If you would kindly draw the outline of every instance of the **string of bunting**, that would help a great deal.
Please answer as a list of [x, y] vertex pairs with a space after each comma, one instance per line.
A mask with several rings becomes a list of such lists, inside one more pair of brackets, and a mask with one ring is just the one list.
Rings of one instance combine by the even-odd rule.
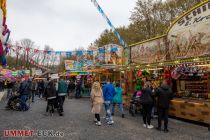
[[42, 65], [40, 65], [37, 63], [32, 59], [30, 59], [29, 62], [30, 63], [33, 65], [34, 65], [39, 68], [46, 70], [50, 70], [49, 69]]
[[[24, 50], [24, 47], [12, 45], [10, 43], [8, 46], [8, 51], [12, 51], [18, 53], [20, 53], [21, 50], [33, 53], [35, 54], [42, 53], [48, 54], [51, 55], [55, 55], [70, 56], [80, 56], [88, 54], [88, 55], [92, 55], [94, 54], [94, 50], [86, 50], [70, 51], [48, 51], [36, 49], [31, 48], [27, 48]], [[108, 52], [117, 52], [119, 47], [118, 45], [113, 45], [109, 51], [108, 49]], [[98, 48], [97, 52], [100, 53], [105, 53], [107, 51], [106, 48], [105, 47], [102, 47]]]
[[[93, 63], [88, 60], [86, 61], [85, 57], [89, 57], [87, 55], [91, 56], [101, 57], [105, 57], [105, 53], [108, 52], [115, 52], [120, 51], [121, 46], [119, 46], [115, 44], [111, 44], [92, 50], [87, 50], [69, 51], [47, 51], [31, 48], [23, 48], [25, 47], [9, 44], [8, 45], [8, 50], [10, 53], [13, 52], [17, 55], [19, 55], [26, 52], [29, 54], [30, 61], [28, 62], [30, 63], [33, 65], [34, 65], [39, 68], [46, 69], [45, 64], [53, 65], [58, 63], [61, 55], [62, 56], [73, 57], [78, 64], [76, 65], [88, 64], [86, 65], [90, 65]], [[45, 54], [47, 55], [42, 55]]]
[[103, 10], [96, 0], [91, 0], [91, 1], [97, 9], [99, 12], [105, 19], [110, 27], [115, 33], [119, 40], [121, 45], [125, 48], [127, 48], [127, 44], [126, 43], [120, 35], [119, 33], [113, 25], [109, 18], [108, 17], [104, 12]]

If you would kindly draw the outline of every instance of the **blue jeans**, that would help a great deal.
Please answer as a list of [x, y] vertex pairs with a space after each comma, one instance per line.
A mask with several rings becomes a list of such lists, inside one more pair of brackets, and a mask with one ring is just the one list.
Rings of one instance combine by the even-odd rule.
[[119, 109], [122, 114], [124, 114], [123, 104], [121, 103], [113, 103], [112, 107], [112, 111], [113, 115], [115, 111], [115, 106], [118, 105]]
[[26, 95], [21, 95], [21, 111], [27, 111], [29, 108], [26, 103], [27, 99], [28, 101], [28, 96]]
[[106, 118], [108, 121], [112, 121], [113, 120], [111, 114], [111, 110], [110, 112], [111, 108], [110, 110], [111, 106], [111, 101], [105, 101], [104, 103], [106, 114]]

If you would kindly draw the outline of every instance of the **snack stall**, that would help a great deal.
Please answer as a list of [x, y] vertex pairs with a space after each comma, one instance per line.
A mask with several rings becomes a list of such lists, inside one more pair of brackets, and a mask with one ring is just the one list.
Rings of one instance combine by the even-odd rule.
[[172, 72], [172, 77], [176, 79], [177, 85], [177, 91], [175, 96], [176, 98], [175, 99], [171, 101], [170, 115], [182, 118], [200, 122], [208, 124], [210, 124], [210, 64], [205, 64], [207, 65], [200, 65], [182, 66], [184, 65], [175, 68]]
[[111, 66], [103, 65], [100, 67], [94, 67], [88, 68], [90, 69], [86, 71], [88, 72], [93, 76], [94, 80], [95, 81], [99, 81], [103, 87], [104, 83], [105, 84], [107, 79], [110, 79], [112, 83], [120, 82], [120, 72], [115, 70], [115, 69], [117, 66], [115, 65]]
[[126, 93], [124, 97], [124, 103], [128, 108], [130, 99], [137, 87], [143, 87], [143, 82], [145, 78], [150, 81], [152, 86], [155, 88], [159, 87], [162, 80], [165, 79], [169, 81], [171, 86], [174, 93], [174, 98], [171, 102], [169, 114], [172, 116], [176, 117], [190, 120], [204, 123], [210, 125], [210, 57], [204, 57], [200, 58], [196, 58], [196, 63], [194, 59], [183, 59], [178, 62], [171, 61], [159, 63], [155, 63], [147, 64], [139, 66], [139, 65], [133, 66], [135, 65], [122, 69], [128, 73], [124, 73], [128, 79], [126, 79]]
[[122, 67], [117, 70], [120, 72], [121, 72], [121, 86], [124, 90], [123, 96], [124, 98], [124, 105], [127, 107], [129, 107], [131, 98], [132, 98], [134, 92], [138, 89], [140, 89], [141, 90], [143, 86], [145, 80], [150, 81], [152, 86], [155, 88], [157, 88], [160, 84], [160, 83], [163, 78], [162, 74], [163, 72], [163, 67], [152, 67], [144, 66], [134, 65], [132, 66], [126, 67]]
[[[206, 0], [191, 9], [177, 18], [173, 23], [168, 29], [164, 35], [141, 42], [131, 45], [130, 46], [130, 65], [123, 69], [126, 71], [130, 71], [133, 73], [132, 76], [127, 76], [130, 78], [139, 77], [136, 75], [135, 77], [135, 70], [142, 69], [149, 69], [154, 67], [164, 69], [158, 72], [160, 76], [157, 80], [151, 79], [149, 80], [153, 81], [161, 81], [161, 79], [166, 79], [170, 85], [173, 85], [172, 88], [175, 94], [175, 98], [171, 102], [170, 115], [181, 118], [200, 122], [205, 123], [210, 125], [210, 80], [209, 75], [210, 53], [210, 28], [209, 24], [210, 22], [210, 18], [206, 18], [210, 16], [210, 7], [209, 9], [210, 2]], [[136, 81], [135, 81], [127, 86], [134, 88], [130, 91], [132, 93], [136, 86], [129, 86], [134, 85]], [[202, 20], [197, 21], [198, 18], [202, 18]]]

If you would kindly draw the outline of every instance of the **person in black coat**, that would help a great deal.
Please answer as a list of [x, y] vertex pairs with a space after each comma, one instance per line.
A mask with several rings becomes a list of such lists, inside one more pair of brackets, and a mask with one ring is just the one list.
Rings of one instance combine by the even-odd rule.
[[19, 88], [19, 91], [18, 91], [20, 94], [21, 103], [20, 108], [21, 106], [21, 111], [27, 111], [29, 108], [27, 104], [26, 103], [29, 97], [29, 92], [30, 94], [29, 89], [30, 91], [29, 87], [30, 89], [30, 83], [29, 85], [28, 81], [23, 78]]
[[37, 90], [37, 85], [38, 87], [36, 80], [34, 79], [32, 79], [32, 102], [34, 102], [34, 98], [36, 94]]
[[47, 107], [46, 111], [47, 113], [49, 109], [50, 112], [52, 116], [54, 112], [54, 106], [56, 99], [56, 89], [55, 82], [52, 80], [51, 80], [46, 87], [45, 94], [45, 96], [47, 100]]
[[172, 89], [168, 86], [166, 81], [164, 80], [161, 85], [156, 91], [155, 96], [157, 97], [157, 101], [158, 117], [158, 125], [157, 129], [160, 130], [161, 130], [161, 122], [163, 118], [164, 121], [164, 132], [168, 132], [168, 116], [170, 100], [174, 99], [173, 98], [173, 94]]
[[44, 81], [43, 80], [38, 83], [38, 84], [39, 98], [43, 97], [44, 92], [43, 94], [44, 90]]
[[[28, 86], [27, 91], [29, 95], [29, 101], [31, 100], [32, 96], [32, 79], [30, 79], [26, 82], [28, 82]], [[30, 103], [31, 102], [29, 102], [29, 103]]]
[[153, 125], [151, 125], [151, 116], [153, 104], [152, 93], [152, 91], [150, 87], [150, 83], [149, 82], [145, 82], [144, 86], [142, 90], [141, 102], [143, 110], [143, 119], [144, 125], [142, 125], [146, 128], [151, 129], [153, 128]]
[[71, 98], [72, 100], [72, 95], [74, 94], [76, 85], [75, 85], [74, 81], [71, 80], [69, 83], [68, 88], [68, 98]]
[[81, 96], [82, 84], [80, 80], [78, 83], [77, 81], [76, 88], [76, 94], [75, 95], [76, 99], [81, 98]]

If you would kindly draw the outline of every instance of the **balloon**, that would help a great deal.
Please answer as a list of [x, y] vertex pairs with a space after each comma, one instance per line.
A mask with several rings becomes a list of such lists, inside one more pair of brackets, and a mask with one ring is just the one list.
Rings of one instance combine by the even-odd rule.
[[142, 86], [141, 85], [137, 85], [136, 88], [136, 90], [141, 90], [142, 88]]
[[145, 70], [141, 73], [145, 76], [149, 75], [149, 72], [146, 70]]
[[140, 70], [138, 70], [137, 75], [137, 77], [141, 77], [142, 75], [142, 71]]
[[139, 84], [141, 84], [142, 80], [140, 79], [138, 79], [136, 83]]

